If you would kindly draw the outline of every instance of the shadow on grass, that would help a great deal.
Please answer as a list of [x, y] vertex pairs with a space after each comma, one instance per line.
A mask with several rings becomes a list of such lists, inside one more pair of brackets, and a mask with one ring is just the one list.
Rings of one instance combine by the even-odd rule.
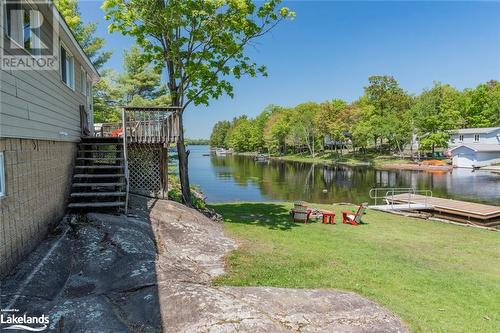
[[[303, 225], [303, 223], [297, 222], [294, 223], [291, 219], [289, 209], [280, 204], [268, 203], [230, 203], [226, 204], [218, 204], [210, 206], [224, 217], [225, 222], [230, 223], [253, 225], [266, 227], [272, 230], [281, 230], [286, 231]], [[309, 223], [314, 223], [317, 221], [313, 220]]]

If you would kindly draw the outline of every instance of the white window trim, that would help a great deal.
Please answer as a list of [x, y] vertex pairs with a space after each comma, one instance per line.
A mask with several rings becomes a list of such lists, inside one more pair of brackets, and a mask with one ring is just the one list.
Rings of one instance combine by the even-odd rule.
[[6, 196], [6, 192], [5, 173], [5, 165], [4, 152], [0, 152], [0, 198]]
[[[87, 96], [87, 74], [83, 67], [84, 66], [80, 66], [80, 91], [82, 95]], [[83, 82], [82, 80], [83, 78]]]
[[[72, 65], [72, 70], [73, 72], [71, 76], [72, 80], [71, 81], [71, 85], [67, 83], [62, 80], [62, 66], [60, 66], [60, 78], [62, 83], [66, 86], [74, 91], [75, 91], [75, 59], [73, 54], [66, 45], [63, 41], [60, 41], [60, 46], [64, 48], [66, 52], [66, 56], [72, 58], [73, 66]], [[62, 58], [60, 53], [59, 55], [59, 59], [62, 64]], [[59, 49], [59, 54], [60, 52], [60, 47]]]

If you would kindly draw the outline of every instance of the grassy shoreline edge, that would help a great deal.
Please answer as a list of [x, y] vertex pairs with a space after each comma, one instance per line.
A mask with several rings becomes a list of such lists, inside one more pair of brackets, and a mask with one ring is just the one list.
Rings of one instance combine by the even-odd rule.
[[[500, 288], [498, 282], [500, 270], [494, 263], [500, 260], [500, 244], [496, 233], [373, 211], [369, 211], [366, 217], [368, 225], [357, 227], [339, 224], [340, 211], [354, 207], [311, 204], [311, 206], [335, 211], [337, 225], [324, 225], [320, 223], [302, 224], [292, 224], [289, 220], [288, 211], [291, 205], [286, 203], [259, 203], [240, 202], [210, 204], [224, 219], [225, 231], [239, 242], [240, 247], [227, 256], [227, 274], [215, 280], [215, 284], [245, 286], [267, 286], [305, 288], [332, 288], [355, 292], [383, 305], [402, 318], [411, 330], [417, 332], [442, 331], [471, 331], [496, 332], [500, 327], [498, 304], [494, 301], [500, 297]], [[484, 248], [490, 249], [485, 257]]]
[[[329, 152], [327, 153], [320, 153], [314, 157], [303, 154], [292, 154], [281, 156], [270, 156], [271, 159], [275, 160], [295, 162], [331, 165], [362, 166], [371, 166], [380, 169], [396, 169], [400, 168], [409, 169], [422, 170], [417, 164], [408, 159], [405, 159], [397, 156], [372, 154], [360, 156], [349, 153], [338, 156], [333, 152]], [[235, 152], [236, 155], [253, 157], [258, 154], [254, 152]], [[432, 169], [432, 167], [427, 169]]]

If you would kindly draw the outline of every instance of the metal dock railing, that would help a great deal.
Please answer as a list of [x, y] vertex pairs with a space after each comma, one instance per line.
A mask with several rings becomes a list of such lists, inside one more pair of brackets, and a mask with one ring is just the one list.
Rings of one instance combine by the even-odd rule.
[[[369, 208], [381, 210], [421, 210], [434, 208], [428, 201], [428, 198], [432, 198], [433, 194], [431, 190], [418, 190], [412, 187], [410, 188], [397, 188], [372, 188], [369, 192], [369, 197], [374, 200], [374, 204]], [[412, 203], [413, 199], [416, 195], [425, 198], [418, 203]], [[405, 198], [406, 203], [397, 203], [401, 198]], [[382, 200], [385, 204], [381, 205], [376, 205]]]

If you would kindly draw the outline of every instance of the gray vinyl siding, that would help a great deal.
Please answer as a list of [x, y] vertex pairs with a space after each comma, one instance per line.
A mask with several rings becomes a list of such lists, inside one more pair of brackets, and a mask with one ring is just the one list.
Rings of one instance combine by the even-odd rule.
[[[36, 70], [27, 71], [17, 70], [0, 70], [0, 137], [54, 140], [63, 141], [79, 141], [81, 132], [79, 105], [84, 105], [88, 111], [87, 98], [81, 92], [80, 74], [83, 61], [75, 45], [71, 43], [70, 39], [60, 28], [60, 38], [72, 54], [74, 58], [74, 90], [62, 83], [60, 69], [48, 71]], [[45, 38], [44, 42], [52, 45], [52, 41]], [[42, 36], [48, 36], [47, 32], [42, 31]]]

